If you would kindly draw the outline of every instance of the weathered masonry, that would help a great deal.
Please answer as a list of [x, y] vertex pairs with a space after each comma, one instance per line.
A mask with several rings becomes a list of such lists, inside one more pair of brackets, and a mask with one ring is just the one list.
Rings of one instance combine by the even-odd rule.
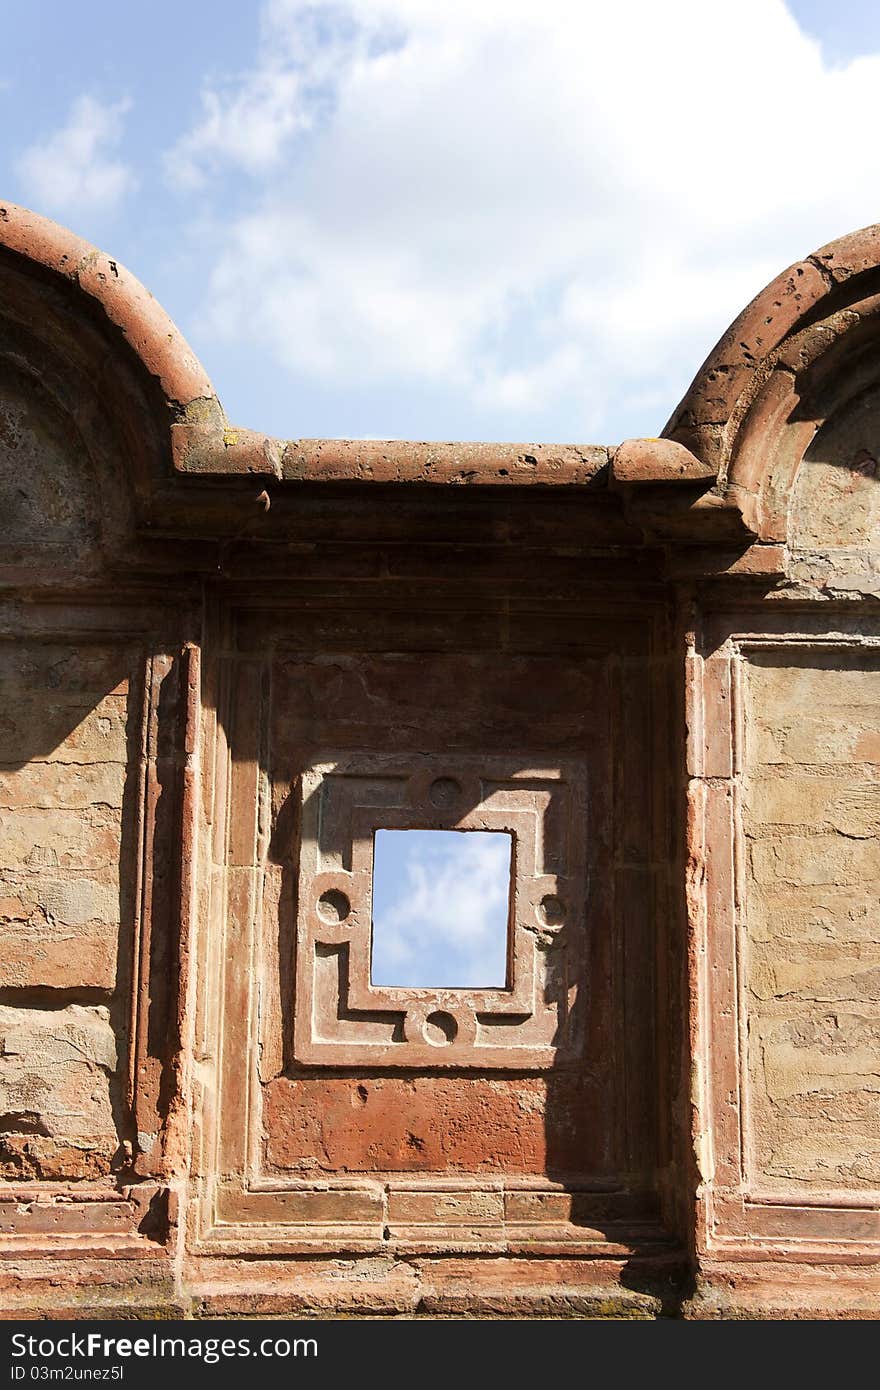
[[[119, 265], [48, 221], [0, 205], [0, 782], [2, 951], [0, 955], [0, 1307], [9, 1314], [300, 1312], [393, 1314], [877, 1315], [880, 1292], [880, 227], [842, 239], [785, 272], [743, 313], [709, 358], [661, 438], [601, 447], [279, 441], [229, 427], [208, 379], [162, 311]], [[374, 985], [370, 968], [374, 835], [408, 829], [496, 831], [512, 845], [506, 984], [490, 990]]]

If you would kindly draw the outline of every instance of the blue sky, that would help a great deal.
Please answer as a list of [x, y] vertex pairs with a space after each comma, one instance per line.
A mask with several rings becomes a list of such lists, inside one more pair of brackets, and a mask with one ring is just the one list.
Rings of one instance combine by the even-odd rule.
[[1, 194], [55, 217], [109, 250], [144, 280], [179, 324], [210, 372], [232, 421], [280, 435], [553, 440], [606, 443], [660, 429], [709, 347], [748, 298], [784, 265], [827, 239], [880, 218], [880, 159], [876, 94], [880, 86], [880, 7], [853, 0], [739, 0], [736, 6], [699, 0], [541, 0], [348, 0], [119, 4], [6, 0], [0, 61]]
[[[708, 350], [745, 303], [784, 266], [829, 239], [880, 219], [880, 7], [861, 0], [736, 0], [540, 0], [216, 0], [212, 3], [6, 0], [0, 54], [0, 195], [55, 218], [109, 251], [137, 274], [176, 320], [209, 371], [232, 422], [284, 437], [333, 436], [608, 443], [659, 432]], [[486, 984], [502, 980], [509, 845], [493, 836], [392, 835], [377, 881], [377, 979], [404, 984]]]
[[423, 987], [503, 987], [506, 983], [508, 922], [511, 872], [512, 838], [508, 833], [479, 831], [379, 830], [374, 842], [371, 981], [376, 985]]

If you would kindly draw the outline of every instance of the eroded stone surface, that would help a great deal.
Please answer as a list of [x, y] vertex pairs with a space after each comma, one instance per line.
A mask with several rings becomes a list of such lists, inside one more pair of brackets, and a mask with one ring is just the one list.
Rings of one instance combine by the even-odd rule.
[[278, 1080], [267, 1088], [266, 1151], [270, 1167], [305, 1172], [477, 1172], [543, 1174], [549, 1170], [573, 1172], [602, 1163], [602, 1139], [591, 1133], [590, 1110], [595, 1103], [595, 1088], [588, 1078], [578, 1076], [501, 1078], [474, 1077], [464, 1086], [458, 1078], [430, 1076], [351, 1078], [327, 1076], [318, 1079]]
[[128, 768], [126, 656], [107, 648], [22, 643], [0, 647], [0, 823], [3, 851], [0, 873], [0, 987], [114, 988], [122, 916], [120, 866], [123, 806]]
[[880, 655], [808, 654], [795, 663], [790, 650], [783, 656], [754, 660], [749, 664], [748, 765], [743, 814], [748, 860], [747, 932], [749, 938], [747, 992], [750, 1079], [752, 1099], [751, 1149], [757, 1174], [766, 1185], [865, 1189], [880, 1183], [880, 942], [876, 914], [880, 901], [880, 768], [877, 760], [880, 699]]
[[108, 1171], [118, 1141], [110, 1090], [117, 1063], [116, 1042], [107, 1007], [74, 1005], [52, 1010], [0, 1006], [0, 1160], [4, 1177], [48, 1178], [97, 1176]]
[[46, 563], [46, 558], [68, 560], [78, 555], [82, 564], [94, 548], [96, 537], [96, 507], [89, 467], [80, 443], [72, 439], [68, 424], [45, 390], [0, 361], [0, 514], [4, 519], [4, 566], [16, 561], [32, 564]]

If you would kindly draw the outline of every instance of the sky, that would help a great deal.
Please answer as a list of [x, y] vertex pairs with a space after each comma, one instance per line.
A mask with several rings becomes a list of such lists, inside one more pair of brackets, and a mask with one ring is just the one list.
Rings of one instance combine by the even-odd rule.
[[381, 986], [476, 988], [505, 986], [507, 971], [507, 946], [512, 847], [512, 837], [505, 832], [413, 830], [378, 830], [374, 842], [371, 983]]
[[[61, 221], [129, 267], [157, 297], [201, 357], [232, 423], [280, 437], [416, 438], [616, 444], [623, 438], [658, 434], [713, 344], [748, 301], [781, 269], [831, 239], [880, 219], [880, 6], [861, 0], [540, 0], [224, 0], [122, 4], [105, 0], [0, 0], [0, 196]], [[510, 848], [491, 835], [387, 834], [393, 842], [377, 878], [377, 983], [466, 985], [501, 982], [503, 946], [495, 911], [505, 913]]]
[[660, 431], [714, 341], [749, 299], [784, 266], [834, 237], [880, 218], [880, 159], [876, 94], [880, 87], [880, 7], [857, 0], [736, 0], [615, 0], [273, 0], [112, 5], [104, 0], [0, 0], [0, 195], [54, 217], [110, 252], [143, 280], [173, 317], [207, 368], [231, 421], [282, 437], [382, 437], [607, 443]]

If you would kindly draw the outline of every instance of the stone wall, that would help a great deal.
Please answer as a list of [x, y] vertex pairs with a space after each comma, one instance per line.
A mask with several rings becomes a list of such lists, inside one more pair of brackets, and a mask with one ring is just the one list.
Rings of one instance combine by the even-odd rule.
[[118, 977], [127, 975], [133, 887], [125, 813], [130, 761], [129, 676], [133, 656], [118, 648], [50, 642], [8, 641], [0, 645], [0, 830], [4, 851], [0, 873], [0, 1158], [7, 1177], [80, 1178], [106, 1174], [118, 1146], [117, 1017], [113, 1016]]
[[[880, 227], [843, 240], [778, 277], [717, 344], [662, 438], [605, 446], [282, 440], [231, 427], [203, 370], [155, 301], [117, 262], [24, 210], [0, 205], [0, 227], [0, 1041], [0, 1314], [349, 1314], [876, 1315], [880, 1307], [880, 725], [877, 520], [880, 413]], [[370, 969], [374, 834], [404, 829], [494, 829], [512, 837], [507, 983], [493, 992], [373, 987]]]
[[765, 1188], [859, 1190], [880, 1186], [880, 721], [880, 653], [837, 650], [794, 657], [790, 650], [749, 660], [743, 821], [747, 848], [747, 946], [748, 1079], [751, 1099], [752, 1181]]

